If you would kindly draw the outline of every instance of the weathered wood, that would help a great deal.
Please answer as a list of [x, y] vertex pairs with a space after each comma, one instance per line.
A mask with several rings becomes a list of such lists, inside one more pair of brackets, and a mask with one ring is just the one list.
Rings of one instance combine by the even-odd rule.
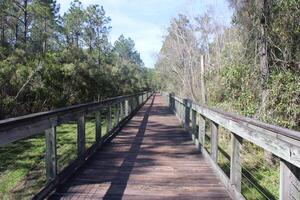
[[283, 160], [281, 160], [280, 163], [280, 200], [292, 199], [299, 200], [300, 198], [300, 169]]
[[241, 161], [240, 157], [240, 153], [242, 146], [242, 138], [239, 136], [233, 133], [231, 133], [231, 151], [230, 170], [230, 187], [234, 189], [238, 192], [241, 193], [241, 188], [242, 172]]
[[116, 105], [116, 116], [115, 114], [116, 118], [115, 116], [116, 120], [116, 124], [118, 124], [120, 120], [120, 105], [118, 102]]
[[[122, 133], [113, 140], [111, 144], [106, 146], [102, 149], [97, 151], [82, 168], [59, 189], [55, 193], [53, 198], [62, 196], [66, 199], [75, 199], [79, 198], [92, 199], [144, 199], [148, 200], [169, 199], [218, 199], [229, 200], [230, 198], [225, 188], [213, 172], [208, 162], [202, 156], [197, 153], [183, 128], [176, 118], [164, 104], [162, 97], [156, 97], [152, 108], [154, 115], [148, 118], [147, 111], [151, 103], [147, 102], [146, 106], [141, 108], [141, 110], [135, 118], [124, 128]], [[174, 149], [172, 137], [181, 137], [184, 142], [179, 142], [176, 146], [178, 151], [174, 151]], [[161, 144], [161, 135], [170, 138], [168, 142]], [[126, 147], [115, 146], [120, 140], [125, 141]], [[150, 142], [151, 150], [146, 148]], [[122, 137], [125, 135], [129, 136], [126, 138]], [[150, 141], [149, 137], [154, 137]], [[123, 153], [119, 153], [122, 148]]]
[[129, 101], [127, 98], [125, 101], [125, 109], [124, 107], [125, 111], [125, 116], [128, 116], [129, 114]]
[[57, 172], [57, 155], [56, 136], [56, 126], [54, 125], [49, 129], [45, 130], [45, 136], [46, 142], [45, 140], [46, 146], [46, 153], [45, 160], [46, 172], [47, 182], [49, 182], [55, 179]]
[[183, 102], [184, 114], [183, 118], [184, 122], [184, 127], [187, 129], [189, 129], [190, 125], [190, 114], [191, 100], [187, 99], [184, 99]]
[[125, 101], [121, 101], [119, 107], [120, 105], [120, 120], [122, 120], [124, 116], [124, 104], [123, 106], [124, 102]]
[[191, 131], [192, 135], [192, 139], [195, 143], [196, 141], [196, 145], [200, 145], [199, 144], [197, 137], [195, 137], [197, 131], [196, 128], [196, 114], [197, 114], [195, 110], [192, 109], [192, 119], [191, 117], [192, 125], [192, 129]]
[[95, 131], [96, 137], [95, 135], [96, 141], [99, 141], [101, 138], [102, 134], [101, 131], [102, 133], [101, 120], [101, 115], [100, 111], [97, 111], [95, 114]]
[[218, 124], [217, 124], [213, 122], [211, 122], [211, 154], [212, 160], [216, 162], [217, 164], [218, 148]]
[[107, 120], [107, 132], [106, 130], [107, 134], [112, 128], [112, 113], [111, 104], [107, 109], [107, 118], [106, 116]]
[[199, 123], [198, 136], [199, 144], [202, 150], [204, 149], [205, 139], [205, 130], [206, 124], [204, 116], [203, 117], [200, 113], [199, 118]]
[[193, 104], [193, 109], [196, 109], [198, 113], [213, 121], [228, 130], [234, 133], [260, 147], [291, 163], [296, 166], [300, 168], [300, 141], [293, 138], [287, 137], [278, 133], [272, 131], [259, 128], [252, 128], [256, 125], [246, 123], [245, 121], [239, 121], [239, 119], [233, 118], [222, 114], [208, 108]]
[[78, 117], [77, 126], [77, 153], [78, 157], [80, 157], [84, 154], [85, 150], [85, 117], [83, 113], [82, 115]]

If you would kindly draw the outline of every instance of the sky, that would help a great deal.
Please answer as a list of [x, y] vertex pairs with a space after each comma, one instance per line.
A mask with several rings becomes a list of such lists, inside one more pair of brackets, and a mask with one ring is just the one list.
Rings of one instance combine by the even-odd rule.
[[[226, 0], [81, 0], [84, 7], [85, 7], [91, 4], [97, 4], [103, 6], [107, 16], [111, 17], [112, 21], [111, 23], [112, 29], [110, 35], [110, 39], [112, 43], [122, 34], [126, 37], [130, 37], [135, 41], [136, 49], [141, 55], [141, 57], [144, 62], [146, 67], [154, 67], [156, 56], [159, 52], [162, 46], [163, 38], [166, 34], [166, 30], [169, 25], [171, 19], [175, 17], [180, 13], [185, 14], [191, 17], [204, 13], [208, 9], [213, 8], [214, 12], [218, 17], [218, 19], [229, 25], [232, 13], [232, 12], [228, 5]], [[60, 5], [60, 13], [62, 14], [67, 11], [70, 5], [70, 1], [64, 0], [56, 0]]]

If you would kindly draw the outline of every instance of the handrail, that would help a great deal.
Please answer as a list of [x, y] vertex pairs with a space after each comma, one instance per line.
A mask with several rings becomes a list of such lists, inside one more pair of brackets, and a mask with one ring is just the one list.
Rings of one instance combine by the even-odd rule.
[[[66, 107], [48, 111], [30, 114], [28, 115], [2, 120], [0, 120], [0, 147], [15, 141], [39, 134], [41, 134], [43, 130], [45, 130], [50, 127], [54, 124], [58, 125], [76, 118], [79, 112], [83, 112], [87, 114], [92, 112], [98, 109], [109, 105], [138, 95], [142, 95], [148, 92], [142, 92], [136, 94], [116, 97], [107, 99], [101, 101], [81, 104]], [[31, 126], [35, 126], [34, 128]]]
[[[161, 93], [165, 96], [170, 108], [171, 108], [182, 122], [185, 128], [191, 135], [196, 145], [206, 158], [208, 158], [224, 184], [225, 184], [232, 195], [237, 199], [244, 199], [241, 193], [241, 172], [242, 174], [240, 153], [244, 139], [270, 152], [280, 158], [280, 199], [287, 199], [291, 197], [298, 199], [300, 195], [300, 132], [269, 124], [253, 119], [221, 111], [217, 109], [197, 104], [189, 99], [184, 99], [168, 93]], [[220, 125], [231, 132], [230, 174], [229, 178], [223, 172], [217, 162], [218, 150], [218, 131]], [[205, 141], [205, 124], [207, 120], [211, 122], [211, 152], [209, 154], [204, 147]], [[196, 127], [197, 112], [199, 116], [199, 129], [195, 131]]]

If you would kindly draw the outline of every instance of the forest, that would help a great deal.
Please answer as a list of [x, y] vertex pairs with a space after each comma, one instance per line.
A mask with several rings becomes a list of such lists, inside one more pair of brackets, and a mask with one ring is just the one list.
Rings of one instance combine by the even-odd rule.
[[77, 0], [71, 2], [68, 11], [61, 16], [59, 12], [59, 6], [55, 0], [0, 0], [0, 35], [1, 40], [0, 53], [0, 119], [32, 113], [70, 105], [104, 99], [108, 97], [134, 93], [149, 90], [151, 73], [144, 65], [139, 53], [135, 48], [135, 44], [133, 40], [122, 35], [112, 45], [108, 38], [112, 28], [110, 24], [112, 19], [106, 15], [104, 8], [98, 5], [90, 5], [84, 8], [81, 2]]

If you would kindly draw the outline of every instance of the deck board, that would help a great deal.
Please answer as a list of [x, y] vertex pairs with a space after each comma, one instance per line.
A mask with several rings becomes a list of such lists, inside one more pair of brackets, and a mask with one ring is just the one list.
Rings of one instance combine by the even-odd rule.
[[93, 155], [76, 174], [75, 174], [50, 197], [50, 199], [128, 199], [132, 200], [137, 199], [149, 199], [153, 200], [162, 199], [231, 199], [223, 185], [214, 173], [212, 168], [209, 164], [195, 148], [188, 133], [182, 128], [179, 121], [164, 104], [163, 98], [157, 94], [155, 97], [151, 97], [148, 101], [112, 141]]

